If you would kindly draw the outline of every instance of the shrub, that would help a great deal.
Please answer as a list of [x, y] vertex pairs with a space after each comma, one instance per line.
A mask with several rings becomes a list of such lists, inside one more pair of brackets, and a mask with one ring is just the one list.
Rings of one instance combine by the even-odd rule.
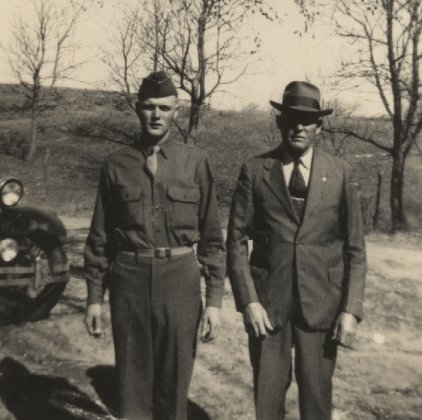
[[26, 131], [15, 129], [3, 129], [0, 133], [0, 153], [10, 156], [16, 157], [21, 159], [24, 157], [26, 149], [28, 134]]

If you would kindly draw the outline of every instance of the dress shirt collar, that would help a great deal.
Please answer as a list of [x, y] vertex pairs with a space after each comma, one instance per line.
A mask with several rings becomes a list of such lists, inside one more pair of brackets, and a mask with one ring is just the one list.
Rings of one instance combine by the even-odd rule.
[[[309, 170], [311, 166], [312, 162], [313, 154], [313, 147], [310, 147], [299, 159], [301, 164], [307, 169]], [[282, 161], [283, 165], [287, 165], [293, 163], [296, 159], [289, 154], [286, 150], [282, 149]]]
[[300, 160], [302, 164], [305, 168], [309, 170], [311, 166], [313, 154], [313, 147], [312, 147], [308, 149], [305, 154], [300, 157]]
[[170, 153], [169, 154], [169, 149], [171, 148], [173, 141], [171, 137], [170, 136], [166, 138], [164, 142], [159, 144], [160, 146], [160, 151], [165, 158], [167, 159]]
[[[157, 144], [161, 147], [158, 153], [162, 154], [167, 160], [169, 153], [169, 148], [170, 148], [172, 143], [173, 143], [171, 135], [167, 135], [162, 141]], [[147, 144], [142, 142], [142, 138], [140, 133], [139, 135], [138, 133], [135, 145], [143, 154], [145, 158], [149, 155], [150, 149], [154, 146], [151, 144]]]

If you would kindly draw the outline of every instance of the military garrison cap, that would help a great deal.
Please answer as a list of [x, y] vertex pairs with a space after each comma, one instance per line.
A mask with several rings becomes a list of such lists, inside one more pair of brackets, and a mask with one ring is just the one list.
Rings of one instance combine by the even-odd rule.
[[155, 97], [157, 98], [171, 96], [177, 96], [177, 91], [175, 86], [172, 81], [163, 70], [150, 73], [146, 78], [144, 78], [138, 92], [138, 99], [141, 101], [151, 97]]

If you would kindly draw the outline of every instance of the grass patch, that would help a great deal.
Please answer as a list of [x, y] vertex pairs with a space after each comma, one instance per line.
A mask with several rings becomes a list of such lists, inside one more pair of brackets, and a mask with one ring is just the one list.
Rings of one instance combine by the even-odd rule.
[[[21, 92], [12, 85], [0, 85], [0, 101], [3, 105], [0, 110], [0, 152], [2, 156], [2, 176], [17, 176], [21, 178], [28, 192], [25, 201], [29, 204], [55, 210], [59, 214], [74, 216], [89, 216], [92, 212], [101, 161], [111, 152], [125, 143], [139, 130], [139, 123], [135, 114], [112, 95], [98, 91], [83, 91], [63, 88], [61, 104], [51, 108], [43, 116], [40, 122], [39, 145], [33, 162], [27, 163], [20, 159], [29, 127], [28, 113]], [[223, 218], [227, 219], [233, 191], [242, 162], [253, 156], [276, 147], [280, 141], [280, 135], [275, 126], [272, 113], [248, 108], [241, 112], [208, 110], [204, 115], [196, 135], [198, 147], [208, 151], [213, 166], [217, 183], [218, 200]], [[365, 215], [369, 226], [375, 211], [375, 194], [377, 186], [377, 174], [382, 173], [381, 203], [377, 228], [388, 231], [390, 218], [389, 199], [391, 160], [374, 147], [352, 139], [344, 141], [324, 134], [318, 144], [332, 153], [337, 153], [352, 164], [356, 180], [359, 184]], [[405, 202], [410, 228], [418, 228], [422, 221], [422, 207], [420, 193], [421, 177], [420, 156], [410, 156], [407, 163], [405, 178]], [[356, 119], [356, 124], [366, 124], [379, 133], [379, 139], [389, 140], [389, 124], [383, 119], [362, 119]], [[186, 112], [182, 112], [180, 123], [183, 127], [187, 117]], [[180, 142], [182, 140], [175, 129], [173, 133]]]

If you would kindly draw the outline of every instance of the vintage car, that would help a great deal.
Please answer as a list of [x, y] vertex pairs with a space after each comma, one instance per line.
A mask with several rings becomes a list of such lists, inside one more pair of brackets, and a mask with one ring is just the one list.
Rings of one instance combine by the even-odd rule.
[[23, 185], [18, 179], [9, 177], [0, 180], [0, 324], [17, 323], [36, 320], [46, 317], [62, 295], [69, 278], [69, 267], [67, 257], [63, 246], [66, 235], [65, 227], [59, 218], [54, 215], [33, 207], [18, 207], [24, 193]]

